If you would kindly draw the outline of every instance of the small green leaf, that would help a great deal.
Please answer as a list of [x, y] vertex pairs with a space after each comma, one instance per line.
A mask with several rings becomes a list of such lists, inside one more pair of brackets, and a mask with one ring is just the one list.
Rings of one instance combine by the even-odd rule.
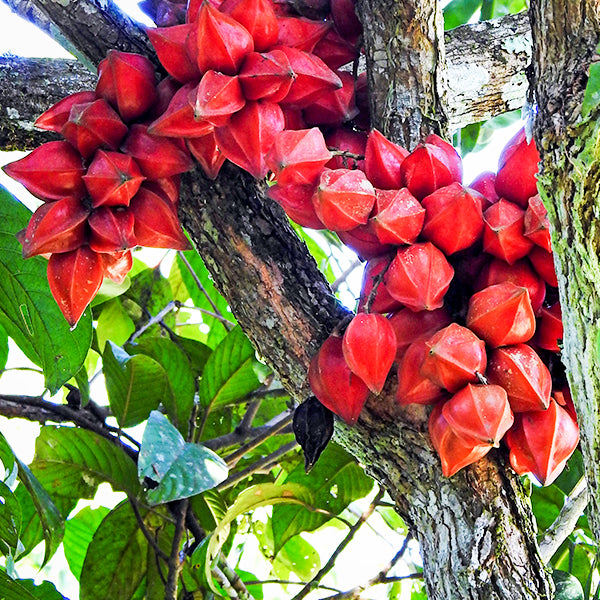
[[239, 326], [236, 326], [221, 342], [210, 356], [206, 364], [199, 389], [200, 404], [205, 407], [213, 407], [222, 406], [242, 400], [252, 391], [259, 387], [261, 382], [257, 376], [255, 369], [258, 362], [255, 356], [254, 348]]
[[12, 579], [4, 570], [0, 569], [0, 597], [3, 600], [37, 600], [37, 598], [23, 586], [21, 581]]
[[92, 540], [94, 534], [102, 521], [110, 511], [105, 507], [101, 507], [94, 509], [89, 507], [85, 507], [76, 514], [65, 522], [65, 533], [63, 541], [64, 551], [67, 562], [71, 571], [78, 581], [80, 579], [82, 570], [88, 547]]
[[554, 522], [564, 504], [565, 494], [556, 485], [551, 485], [546, 487], [540, 487], [534, 486], [531, 495], [531, 501], [534, 514], [535, 515], [539, 531], [543, 532]]
[[21, 247], [14, 235], [26, 226], [31, 213], [0, 185], [0, 324], [31, 361], [43, 369], [47, 388], [54, 393], [81, 368], [91, 344], [92, 333], [91, 313], [88, 309], [72, 332], [51, 294], [46, 277], [47, 260], [38, 256], [23, 260], [21, 253]]
[[119, 299], [115, 298], [103, 304], [97, 323], [96, 332], [98, 343], [98, 349], [103, 353], [106, 342], [109, 340], [119, 346], [124, 344], [135, 330], [135, 326], [132, 320], [123, 307]]
[[589, 555], [583, 546], [579, 544], [575, 544], [568, 542], [564, 551], [560, 557], [552, 562], [553, 566], [560, 571], [566, 571], [576, 578], [580, 584], [580, 588], [584, 588], [590, 576], [590, 571], [592, 567]]
[[481, 0], [452, 0], [443, 8], [444, 18], [444, 25], [445, 31], [461, 25], [466, 24], [480, 7], [481, 5]]
[[552, 576], [555, 586], [555, 591], [554, 600], [583, 600], [584, 596], [583, 589], [580, 583], [576, 577], [564, 571], [558, 570], [554, 570]]
[[9, 554], [15, 556], [19, 542], [21, 526], [21, 510], [18, 501], [9, 487], [0, 481], [0, 552], [5, 555]]
[[275, 560], [283, 564], [288, 570], [293, 572], [303, 581], [309, 581], [318, 572], [321, 567], [320, 556], [314, 547], [300, 536], [296, 536], [286, 542], [276, 555]]
[[130, 600], [145, 576], [148, 544], [128, 501], [124, 501], [108, 514], [102, 521], [95, 532], [88, 548], [81, 573], [80, 588], [80, 600]]
[[128, 427], [136, 425], [147, 419], [150, 412], [158, 407], [161, 401], [172, 405], [174, 401], [166, 372], [161, 365], [151, 358], [143, 354], [131, 356], [118, 346], [109, 341], [106, 345], [103, 357], [104, 373], [106, 381], [106, 387], [112, 411], [121, 427]]
[[592, 110], [596, 108], [600, 102], [600, 63], [591, 63], [589, 70], [589, 74], [581, 110], [582, 115], [584, 118], [588, 117]]
[[138, 459], [138, 475], [141, 482], [148, 478], [158, 484], [155, 488], [148, 490], [146, 496], [150, 504], [154, 505], [192, 496], [212, 488], [227, 477], [228, 469], [223, 460], [212, 451], [198, 444], [186, 443], [177, 429], [159, 411], [153, 411], [150, 416], [143, 437]]

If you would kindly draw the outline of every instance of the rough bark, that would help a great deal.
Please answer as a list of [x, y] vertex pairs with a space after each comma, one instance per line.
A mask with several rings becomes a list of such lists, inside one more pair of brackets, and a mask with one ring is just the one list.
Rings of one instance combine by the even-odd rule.
[[538, 0], [532, 3], [531, 16], [534, 50], [533, 82], [537, 98], [538, 114], [535, 125], [535, 135], [541, 158], [539, 189], [550, 215], [555, 262], [557, 271], [564, 329], [562, 357], [567, 369], [581, 431], [581, 446], [585, 461], [590, 495], [589, 517], [596, 537], [600, 536], [600, 375], [597, 367], [600, 356], [600, 233], [598, 226], [598, 200], [600, 189], [600, 111], [597, 106], [587, 115], [582, 115], [581, 110], [590, 63], [597, 60], [596, 48], [600, 38], [600, 7], [596, 1]]

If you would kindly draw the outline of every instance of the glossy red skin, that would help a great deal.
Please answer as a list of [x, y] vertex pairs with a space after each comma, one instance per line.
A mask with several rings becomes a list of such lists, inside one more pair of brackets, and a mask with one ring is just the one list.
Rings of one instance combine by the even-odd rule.
[[370, 260], [376, 257], [389, 253], [393, 247], [389, 244], [382, 244], [375, 233], [372, 220], [371, 218], [365, 225], [361, 225], [351, 230], [337, 232], [338, 236], [343, 243], [354, 251], [362, 260]]
[[184, 24], [167, 27], [147, 28], [146, 32], [157, 53], [158, 58], [162, 65], [169, 74], [181, 83], [186, 83], [192, 81], [197, 81], [201, 75], [196, 61], [191, 58], [187, 50], [186, 41], [194, 26], [192, 23]]
[[392, 142], [377, 130], [373, 129], [369, 133], [365, 150], [365, 171], [369, 179], [376, 188], [384, 190], [396, 190], [403, 187], [402, 177], [400, 168], [403, 161], [409, 153], [406, 149]]
[[549, 285], [553, 287], [558, 287], [557, 275], [555, 269], [553, 254], [548, 252], [541, 247], [537, 246], [534, 246], [527, 256], [536, 273]]
[[231, 16], [248, 30], [251, 35], [254, 42], [254, 49], [259, 52], [263, 52], [269, 50], [277, 43], [279, 28], [278, 21], [273, 3], [268, 0], [238, 0], [229, 7], [224, 2], [219, 9], [224, 12], [228, 12]]
[[537, 245], [548, 252], [552, 252], [550, 230], [550, 224], [546, 209], [539, 195], [539, 193], [529, 198], [527, 207], [524, 218], [524, 235]]
[[294, 79], [294, 73], [286, 54], [280, 50], [274, 50], [267, 53], [262, 53], [253, 52], [247, 55], [240, 70], [239, 78], [244, 97], [248, 100], [269, 100], [275, 102], [281, 101], [288, 94]]
[[325, 225], [321, 222], [314, 209], [312, 198], [314, 190], [313, 185], [295, 185], [283, 186], [276, 184], [268, 188], [267, 193], [269, 197], [280, 204], [288, 216], [292, 220], [300, 225], [317, 230], [326, 229]]
[[34, 124], [36, 128], [52, 131], [59, 133], [69, 117], [71, 109], [75, 104], [86, 104], [96, 100], [96, 96], [94, 92], [90, 91], [81, 91], [67, 96], [56, 103], [39, 116], [36, 120]]
[[318, 21], [302, 17], [294, 16], [292, 17], [279, 17], [277, 21], [279, 27], [277, 45], [292, 47], [307, 52], [312, 52], [315, 46], [327, 33], [332, 26], [331, 22], [323, 21]]
[[194, 158], [199, 162], [207, 177], [212, 180], [215, 180], [219, 173], [222, 166], [226, 159], [218, 147], [215, 138], [214, 131], [212, 131], [204, 136], [190, 139], [186, 141], [187, 147]]
[[485, 171], [477, 176], [468, 187], [477, 191], [483, 196], [485, 200], [482, 207], [484, 211], [492, 204], [498, 201], [499, 197], [495, 189], [495, 184], [496, 174], [489, 171]]
[[[246, 103], [238, 75], [231, 76], [211, 70], [204, 74], [194, 93], [193, 118], [210, 123], [217, 128], [226, 124], [231, 116], [243, 108]], [[207, 131], [201, 134], [205, 135]]]
[[135, 247], [138, 243], [134, 233], [134, 214], [125, 207], [113, 208], [106, 206], [97, 209], [90, 215], [88, 222], [90, 229], [90, 239], [89, 244], [90, 248], [96, 252], [107, 253], [121, 252]]
[[[358, 307], [358, 310], [362, 310], [368, 300], [374, 285], [375, 279], [379, 277], [383, 271], [387, 268], [392, 258], [388, 255], [382, 255], [369, 260], [366, 265], [361, 286], [361, 294]], [[375, 298], [370, 307], [372, 311], [383, 313], [391, 312], [403, 308], [403, 305], [392, 297], [387, 290], [384, 279], [379, 282], [376, 292]]]
[[563, 333], [563, 324], [560, 303], [558, 302], [549, 307], [541, 307], [539, 315], [535, 340], [536, 345], [543, 349], [558, 353], [561, 351], [559, 341], [562, 345]]
[[333, 127], [340, 126], [357, 116], [359, 112], [355, 104], [354, 97], [354, 79], [350, 73], [343, 71], [335, 71], [342, 83], [342, 87], [338, 89], [325, 92], [317, 98], [308, 106], [304, 109], [303, 114], [304, 119], [308, 125], [316, 125], [324, 127]]
[[376, 190], [376, 202], [370, 221], [379, 240], [382, 244], [402, 245], [415, 243], [422, 230], [425, 217], [425, 209], [406, 188], [396, 190]]

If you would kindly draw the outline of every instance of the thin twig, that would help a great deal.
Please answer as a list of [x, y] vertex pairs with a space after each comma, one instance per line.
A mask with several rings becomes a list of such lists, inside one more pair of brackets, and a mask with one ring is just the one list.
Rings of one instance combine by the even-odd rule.
[[186, 530], [186, 517], [189, 504], [189, 499], [182, 499], [176, 509], [176, 518], [175, 531], [172, 542], [171, 551], [168, 561], [168, 570], [167, 583], [165, 587], [165, 600], [177, 600], [178, 581], [181, 570], [183, 566], [183, 558], [181, 552], [181, 548], [184, 534]]
[[372, 305], [376, 297], [379, 286], [381, 285], [386, 274], [391, 264], [393, 259], [393, 254], [389, 259], [386, 265], [373, 279], [373, 286], [365, 303], [363, 308], [363, 312], [369, 313]]
[[254, 419], [259, 410], [262, 403], [262, 399], [256, 399], [249, 402], [244, 415], [240, 423], [236, 428], [242, 432], [250, 430]]
[[364, 590], [375, 585], [392, 583], [405, 580], [416, 579], [423, 579], [423, 573], [416, 572], [401, 576], [385, 577], [376, 580], [371, 583], [371, 580], [365, 584], [357, 586], [350, 590], [332, 595], [325, 598], [322, 600], [354, 600], [359, 598]]
[[183, 304], [179, 307], [183, 310], [186, 309], [194, 311], [198, 311], [211, 317], [228, 324], [232, 324], [230, 320], [225, 317], [223, 317], [220, 313], [216, 313], [207, 309], [195, 306], [188, 306]]
[[293, 441], [280, 447], [280, 448], [267, 456], [252, 464], [245, 469], [237, 473], [231, 475], [216, 487], [217, 491], [221, 491], [233, 486], [250, 475], [263, 469], [268, 465], [282, 456], [298, 447], [297, 441]]
[[344, 270], [336, 280], [331, 284], [331, 288], [334, 293], [337, 292], [341, 284], [345, 282], [348, 276], [357, 268], [363, 264], [358, 258], [356, 261], [352, 262], [350, 266]]
[[[272, 584], [287, 585], [301, 585], [303, 586], [307, 584], [301, 581], [297, 581], [276, 579], [269, 580], [245, 580], [245, 586], [258, 585]], [[321, 589], [329, 591], [338, 592], [342, 592], [338, 588], [334, 588], [326, 585], [318, 584], [315, 589]]]
[[352, 540], [357, 532], [364, 523], [372, 514], [385, 493], [383, 489], [379, 490], [372, 502], [357, 521], [350, 529], [348, 533], [338, 546], [330, 557], [328, 561], [313, 578], [310, 582], [307, 583], [299, 593], [294, 596], [292, 600], [301, 600], [310, 593], [323, 578], [333, 567], [338, 557]]
[[129, 337], [126, 343], [132, 343], [136, 339], [141, 336], [144, 332], [152, 326], [156, 324], [161, 324], [165, 316], [174, 310], [178, 308], [179, 304], [177, 301], [170, 301], [156, 316], [152, 317], [137, 330]]
[[128, 499], [139, 527], [148, 542], [153, 549], [157, 557], [167, 563], [169, 559], [168, 555], [159, 547], [157, 542], [150, 532], [147, 528], [142, 517], [136, 500], [132, 497], [128, 495]]
[[577, 483], [567, 498], [557, 517], [544, 534], [539, 542], [540, 555], [544, 563], [548, 563], [563, 542], [573, 531], [579, 518], [582, 514], [589, 501], [589, 493], [586, 480], [584, 475]]

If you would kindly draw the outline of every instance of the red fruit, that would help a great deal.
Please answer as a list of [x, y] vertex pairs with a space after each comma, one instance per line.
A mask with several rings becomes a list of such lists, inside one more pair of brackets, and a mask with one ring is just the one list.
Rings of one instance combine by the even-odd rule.
[[365, 163], [364, 158], [367, 140], [367, 134], [362, 131], [356, 131], [342, 127], [335, 129], [332, 133], [328, 134], [325, 139], [328, 147], [343, 152], [348, 152], [355, 157], [342, 155], [334, 156], [326, 166], [332, 169], [342, 168], [353, 169], [359, 169], [365, 172]]
[[435, 310], [443, 305], [444, 296], [454, 275], [454, 271], [441, 251], [429, 242], [416, 244], [399, 249], [384, 278], [387, 289], [390, 295], [398, 301], [415, 311], [426, 310]]
[[502, 260], [494, 259], [486, 266], [481, 271], [476, 279], [474, 289], [478, 291], [490, 286], [507, 281], [514, 283], [517, 286], [521, 286], [527, 288], [534, 313], [537, 313], [545, 298], [546, 290], [544, 283], [533, 271], [527, 260], [521, 260], [510, 266]]
[[563, 334], [563, 327], [560, 303], [558, 302], [549, 307], [541, 307], [537, 326], [536, 339], [536, 345], [543, 349], [558, 353], [561, 349], [558, 343], [562, 344]]
[[482, 211], [482, 204], [483, 198], [478, 192], [463, 187], [457, 182], [439, 189], [423, 199], [422, 204], [426, 211], [422, 234], [424, 238], [432, 242], [446, 254], [449, 255], [469, 247], [475, 243], [481, 236], [484, 227]]
[[157, 91], [158, 97], [157, 101], [149, 111], [147, 117], [148, 120], [156, 119], [163, 115], [175, 95], [181, 88], [181, 84], [172, 77], [168, 76], [161, 80], [157, 87]]
[[82, 91], [71, 94], [56, 103], [39, 116], [36, 120], [34, 124], [37, 128], [56, 132], [60, 133], [61, 129], [68, 119], [72, 107], [77, 104], [86, 104], [96, 100], [96, 96], [94, 92], [88, 91]]
[[193, 156], [200, 164], [207, 177], [212, 180], [216, 179], [222, 166], [226, 159], [216, 144], [214, 130], [204, 136], [195, 138], [191, 138], [186, 141], [187, 146], [190, 152]]
[[548, 252], [552, 251], [551, 245], [550, 228], [550, 223], [548, 218], [546, 209], [539, 195], [539, 193], [529, 198], [527, 207], [524, 218], [524, 235], [537, 245]]
[[272, 199], [281, 205], [289, 218], [303, 227], [307, 227], [318, 230], [326, 228], [320, 220], [315, 211], [312, 201], [314, 189], [313, 185], [295, 185], [283, 186], [276, 184], [268, 188], [267, 194]]
[[131, 199], [137, 192], [141, 184], [145, 179], [136, 162], [130, 155], [99, 150], [95, 155], [83, 179], [88, 192], [92, 199], [92, 206], [97, 207], [101, 205], [116, 206], [128, 206]]
[[366, 145], [365, 152], [365, 169], [367, 176], [376, 188], [387, 190], [396, 190], [403, 187], [400, 167], [404, 159], [409, 153], [406, 149], [391, 142], [377, 130], [373, 129], [369, 134]]
[[513, 424], [514, 420], [506, 392], [502, 387], [495, 385], [476, 385], [468, 384], [443, 404], [442, 413], [451, 429], [459, 436], [466, 440], [471, 440], [497, 447], [503, 436]]
[[107, 277], [117, 284], [123, 283], [127, 274], [132, 269], [133, 261], [131, 250], [125, 250], [127, 251], [107, 254], [100, 254], [102, 262], [104, 276]]
[[358, 19], [355, 10], [355, 0], [331, 0], [331, 14], [335, 24], [336, 28], [345, 39], [350, 39], [354, 41], [362, 32], [362, 25]]
[[296, 76], [287, 95], [281, 102], [282, 107], [295, 108], [304, 108], [325, 92], [342, 88], [342, 82], [339, 77], [316, 56], [303, 51], [285, 46], [281, 46], [277, 48], [285, 53]]
[[157, 248], [170, 248], [180, 250], [190, 249], [189, 243], [182, 230], [176, 213], [172, 204], [162, 196], [142, 186], [139, 192], [132, 200], [129, 207], [135, 218], [134, 235], [138, 245]]
[[174, 95], [170, 101], [165, 111], [149, 125], [147, 130], [149, 134], [164, 137], [177, 137], [190, 138], [203, 137], [212, 131], [214, 127], [212, 123], [195, 116], [194, 109], [194, 103], [196, 99], [196, 86], [192, 83], [188, 83], [181, 87]]
[[434, 144], [420, 144], [404, 160], [401, 165], [401, 172], [404, 184], [417, 199], [421, 200], [439, 188], [449, 185], [454, 181], [458, 181], [455, 176], [455, 165], [451, 163], [445, 151]]
[[375, 190], [362, 171], [357, 170], [339, 169], [334, 170], [326, 169], [321, 174], [318, 187], [313, 198], [313, 203], [317, 214], [326, 227], [334, 231], [342, 231], [349, 230], [366, 223], [373, 207], [375, 202]]
[[431, 144], [441, 149], [446, 156], [448, 165], [454, 182], [462, 183], [462, 159], [453, 146], [436, 134], [431, 134], [425, 140], [426, 144]]
[[483, 250], [505, 261], [510, 265], [514, 264], [517, 260], [526, 256], [533, 246], [533, 242], [524, 236], [524, 217], [525, 211], [513, 203], [501, 198], [498, 202], [489, 207], [484, 214]]
[[528, 258], [537, 274], [544, 280], [544, 282], [553, 287], [558, 287], [557, 275], [555, 269], [553, 254], [545, 250], [539, 246], [534, 246], [528, 254]]
[[257, 179], [265, 177], [268, 170], [265, 160], [265, 156], [273, 144], [277, 135], [284, 127], [284, 118], [281, 108], [276, 104], [271, 102], [253, 101], [247, 103], [243, 109], [232, 115], [226, 125], [215, 129], [215, 135], [217, 144], [226, 158], [247, 171]]
[[425, 216], [425, 209], [406, 188], [396, 190], [376, 190], [376, 199], [375, 206], [371, 220], [375, 232], [381, 244], [392, 244], [396, 245], [411, 244], [415, 242], [422, 229]]
[[375, 312], [384, 313], [390, 312], [402, 308], [402, 304], [391, 296], [387, 290], [382, 274], [388, 267], [391, 261], [391, 257], [386, 255], [376, 257], [368, 261], [366, 265], [361, 286], [361, 293], [358, 310], [362, 311], [376, 283], [377, 287], [374, 300], [371, 304], [370, 309]]
[[23, 158], [2, 167], [6, 174], [20, 183], [33, 195], [44, 200], [57, 200], [68, 196], [80, 199], [84, 197], [86, 192], [82, 177], [85, 172], [81, 156], [68, 141], [49, 141], [35, 149]]
[[313, 392], [322, 404], [339, 416], [349, 425], [354, 425], [358, 419], [363, 406], [369, 394], [369, 390], [363, 381], [350, 370], [343, 356], [342, 339], [338, 337], [330, 336], [323, 344], [311, 361], [308, 373], [309, 381]]
[[242, 109], [246, 103], [238, 76], [230, 76], [214, 71], [207, 71], [198, 85], [194, 100], [194, 115], [196, 119], [210, 123], [216, 127], [220, 127], [226, 124], [231, 115]]
[[103, 263], [100, 255], [93, 251], [87, 246], [82, 246], [72, 251], [63, 253], [52, 254], [48, 262], [47, 274], [51, 292], [61, 311], [70, 325], [75, 326], [87, 306], [94, 297], [102, 284], [103, 276]]
[[358, 56], [358, 52], [355, 46], [342, 37], [336, 29], [332, 28], [327, 31], [325, 36], [318, 42], [311, 52], [318, 57], [330, 68], [334, 70], [339, 68], [355, 60]]
[[245, 59], [239, 74], [239, 79], [244, 97], [248, 100], [269, 100], [275, 102], [281, 101], [289, 92], [295, 76], [286, 54], [280, 50], [274, 50], [263, 54], [255, 52], [248, 54]]
[[306, 124], [302, 116], [302, 109], [284, 108], [281, 110], [283, 110], [285, 121], [285, 129], [289, 130], [306, 129]]
[[169, 74], [181, 83], [185, 83], [198, 80], [201, 75], [195, 60], [192, 60], [187, 51], [186, 42], [188, 36], [194, 27], [192, 23], [167, 27], [147, 28], [146, 31], [152, 44], [156, 51], [158, 58], [162, 65]]
[[421, 367], [421, 374], [429, 379], [437, 385], [455, 393], [468, 383], [477, 383], [480, 377], [486, 370], [487, 357], [484, 342], [480, 339], [469, 329], [452, 322], [451, 324], [434, 334], [425, 344], [429, 350]]
[[484, 211], [492, 204], [498, 201], [499, 197], [495, 189], [495, 183], [496, 177], [495, 173], [488, 171], [484, 171], [476, 177], [468, 187], [475, 190], [481, 194], [484, 198], [482, 209]]
[[550, 373], [535, 351], [529, 346], [524, 344], [497, 348], [490, 353], [486, 375], [490, 383], [501, 385], [507, 392], [513, 412], [520, 412], [544, 410], [548, 407], [552, 386], [552, 382]]
[[343, 71], [337, 71], [337, 74], [342, 82], [342, 87], [338, 89], [326, 91], [317, 98], [308, 106], [304, 110], [303, 115], [307, 124], [333, 127], [338, 126], [354, 118], [358, 113], [354, 100], [354, 78], [350, 73]]
[[413, 404], [432, 405], [447, 397], [445, 390], [435, 384], [428, 378], [421, 374], [420, 368], [428, 352], [425, 342], [423, 339], [415, 341], [408, 346], [402, 358], [399, 362], [397, 371], [398, 377], [398, 387], [396, 393], [396, 402], [401, 405]]
[[246, 55], [254, 50], [254, 41], [249, 31], [234, 18], [212, 7], [209, 3], [205, 2], [200, 8], [194, 31], [194, 35], [188, 39], [188, 51], [196, 57], [198, 68], [202, 74], [210, 70], [218, 71], [228, 75], [236, 75]]
[[351, 371], [361, 378], [373, 393], [379, 394], [382, 390], [395, 358], [396, 348], [396, 340], [394, 330], [387, 318], [380, 314], [374, 313], [358, 313], [352, 320], [344, 333], [342, 347], [344, 357]]
[[91, 233], [89, 244], [90, 248], [96, 252], [103, 253], [110, 253], [121, 252], [137, 246], [137, 241], [134, 235], [134, 216], [132, 212], [125, 207], [119, 207], [113, 208], [106, 206], [102, 206], [94, 211], [89, 217], [88, 221]]
[[357, 107], [360, 111], [358, 116], [355, 118], [354, 123], [357, 128], [366, 130], [370, 128], [370, 116], [369, 93], [366, 71], [360, 74], [356, 80], [355, 85], [355, 100]]
[[278, 134], [265, 159], [268, 166], [275, 176], [279, 185], [286, 186], [296, 184], [314, 186], [318, 181], [325, 164], [329, 161], [332, 155], [325, 143], [322, 132], [317, 127], [310, 129], [305, 129], [292, 131], [284, 130]]
[[82, 204], [80, 200], [73, 198], [64, 198], [55, 202], [45, 203], [34, 212], [28, 224], [23, 237], [20, 241], [23, 247], [23, 257], [28, 258], [38, 254], [67, 252], [75, 249], [86, 243], [86, 222], [89, 212]]
[[149, 59], [140, 55], [113, 50], [109, 50], [107, 57], [98, 64], [98, 81], [96, 87], [96, 93], [110, 103], [119, 113], [123, 120], [127, 122], [137, 119], [153, 106], [157, 99], [154, 68]]
[[176, 208], [178, 207], [180, 184], [180, 177], [176, 175], [171, 177], [147, 181], [143, 184], [145, 188], [161, 196]]
[[221, 9], [229, 14], [247, 29], [253, 38], [255, 51], [262, 52], [269, 50], [277, 43], [279, 26], [273, 3], [269, 0], [240, 0], [233, 5], [228, 11], [223, 4]]
[[567, 461], [577, 447], [579, 440], [579, 429], [577, 423], [566, 410], [551, 399], [548, 409], [543, 411], [529, 412], [516, 415], [514, 427], [507, 432], [506, 441], [510, 451], [510, 462], [513, 469], [520, 475], [530, 472], [544, 485], [549, 485], [555, 481], [562, 471]]
[[396, 354], [396, 360], [400, 361], [411, 343], [418, 341], [424, 341], [430, 338], [438, 331], [452, 322], [452, 320], [446, 309], [443, 307], [436, 310], [415, 312], [407, 308], [404, 308], [392, 314], [389, 320], [395, 332], [397, 345]]
[[498, 172], [496, 178], [495, 187], [498, 195], [525, 208], [530, 197], [537, 194], [537, 185], [536, 176], [538, 169], [539, 155], [533, 140], [527, 143], [525, 131], [521, 129], [508, 143], [501, 154], [499, 160]]
[[279, 29], [277, 44], [281, 46], [285, 46], [295, 48], [307, 52], [311, 52], [317, 43], [324, 37], [331, 27], [331, 23], [324, 21], [316, 21], [302, 17], [279, 17], [278, 21]]
[[440, 457], [443, 475], [449, 478], [464, 467], [477, 461], [488, 453], [492, 446], [488, 444], [481, 444], [471, 441], [467, 441], [455, 434], [444, 417], [442, 404], [438, 404], [433, 409], [430, 415], [428, 425], [430, 437], [433, 445]]
[[372, 218], [366, 224], [347, 231], [340, 231], [336, 233], [342, 242], [356, 253], [361, 259], [368, 260], [388, 253], [392, 250], [392, 246], [388, 244], [382, 244], [375, 233]]
[[185, 172], [193, 168], [193, 163], [186, 149], [176, 142], [167, 138], [154, 136], [147, 132], [147, 127], [136, 124], [131, 127], [129, 136], [125, 140], [122, 150], [132, 156], [136, 161], [143, 175], [149, 179], [160, 179]]
[[532, 338], [536, 327], [535, 317], [527, 288], [515, 286], [512, 282], [504, 282], [486, 288], [476, 293], [470, 298], [466, 320], [466, 325], [487, 343], [491, 348], [496, 347], [522, 343], [526, 342]]

